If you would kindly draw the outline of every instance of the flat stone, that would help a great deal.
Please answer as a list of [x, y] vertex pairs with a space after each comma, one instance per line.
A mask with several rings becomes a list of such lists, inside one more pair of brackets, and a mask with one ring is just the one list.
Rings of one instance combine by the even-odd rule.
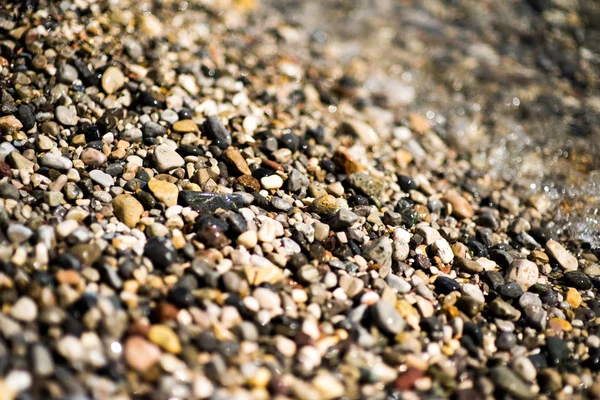
[[445, 263], [450, 263], [454, 259], [454, 255], [452, 249], [446, 239], [438, 239], [432, 244], [432, 248], [436, 255]]
[[13, 115], [8, 115], [0, 117], [0, 128], [5, 128], [7, 127], [13, 129], [14, 131], [18, 131], [23, 128], [23, 126], [22, 122]]
[[547, 251], [550, 255], [559, 265], [564, 271], [572, 271], [577, 270], [578, 266], [578, 262], [576, 257], [574, 256], [559, 243], [553, 240], [549, 240], [545, 246]]
[[72, 161], [65, 157], [52, 153], [47, 153], [41, 158], [40, 163], [41, 165], [46, 167], [53, 168], [59, 170], [67, 170], [72, 169], [73, 165]]
[[113, 186], [114, 184], [114, 180], [112, 176], [100, 170], [93, 170], [89, 172], [89, 177], [95, 182], [102, 186], [107, 188]]
[[223, 152], [223, 157], [226, 162], [235, 169], [238, 174], [251, 175], [251, 172], [245, 159], [237, 149], [231, 148]]
[[185, 206], [189, 206], [196, 211], [211, 213], [220, 208], [224, 210], [236, 210], [244, 206], [245, 204], [244, 198], [238, 194], [219, 194], [208, 192], [199, 192], [186, 190], [182, 190], [179, 195], [180, 202]]
[[157, 170], [160, 172], [167, 172], [177, 168], [183, 167], [185, 163], [184, 159], [176, 152], [172, 150], [166, 145], [158, 145], [154, 150], [153, 156]]
[[194, 133], [199, 131], [197, 124], [193, 121], [189, 119], [185, 119], [187, 120], [182, 120], [178, 121], [173, 124], [173, 130], [176, 132], [185, 133], [192, 132]]
[[472, 274], [482, 272], [484, 268], [480, 264], [473, 260], [462, 257], [455, 257], [453, 265], [456, 266], [460, 270]]
[[505, 278], [507, 282], [517, 282], [525, 292], [530, 287], [534, 285], [539, 277], [539, 272], [538, 268], [536, 264], [528, 260], [522, 259], [517, 259], [512, 262], [507, 273]]
[[134, 336], [127, 339], [124, 348], [124, 356], [125, 360], [129, 366], [137, 371], [142, 372], [146, 371], [158, 362], [161, 355], [161, 351], [159, 347], [139, 336]]
[[134, 228], [139, 222], [144, 211], [144, 209], [140, 202], [134, 197], [128, 194], [121, 194], [113, 199], [112, 203], [114, 215], [122, 222], [130, 228]]
[[175, 184], [161, 180], [155, 179], [151, 179], [148, 183], [148, 187], [156, 199], [163, 202], [168, 208], [177, 204], [179, 189]]
[[111, 94], [115, 92], [120, 89], [124, 85], [125, 81], [125, 76], [122, 71], [118, 68], [114, 66], [109, 66], [105, 71], [102, 77], [101, 84], [103, 89], [107, 94]]

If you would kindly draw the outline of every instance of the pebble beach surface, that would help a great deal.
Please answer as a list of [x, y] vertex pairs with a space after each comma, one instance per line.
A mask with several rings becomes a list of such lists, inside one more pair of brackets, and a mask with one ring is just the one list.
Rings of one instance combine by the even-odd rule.
[[[427, 115], [392, 106], [365, 82], [374, 67], [365, 62], [336, 63], [312, 34], [252, 1], [65, 1], [25, 0], [0, 9], [0, 399], [237, 399], [390, 399], [600, 399], [600, 300], [600, 251], [552, 225], [553, 203], [543, 194], [520, 191], [511, 180], [497, 178], [465, 155], [471, 151], [440, 133]], [[594, 86], [594, 63], [582, 79]]]

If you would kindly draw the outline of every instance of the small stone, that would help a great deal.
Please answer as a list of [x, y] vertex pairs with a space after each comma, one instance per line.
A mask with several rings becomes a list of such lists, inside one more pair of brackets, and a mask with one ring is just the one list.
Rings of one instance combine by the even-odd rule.
[[64, 195], [60, 192], [50, 191], [52, 192], [45, 192], [44, 195], [44, 200], [46, 204], [51, 207], [56, 207], [63, 203], [64, 197]]
[[102, 77], [101, 83], [104, 91], [108, 94], [112, 94], [118, 90], [124, 85], [125, 81], [125, 77], [122, 71], [118, 68], [114, 66], [109, 66], [105, 71]]
[[238, 236], [237, 241], [238, 244], [248, 249], [252, 249], [253, 248], [257, 245], [258, 241], [257, 232], [253, 230], [249, 230], [249, 231], [244, 232]]
[[153, 138], [166, 135], [168, 133], [168, 129], [164, 126], [158, 123], [151, 121], [146, 121], [143, 126], [143, 136], [147, 138]]
[[505, 279], [510, 282], [517, 282], [521, 287], [525, 291], [536, 283], [539, 277], [539, 272], [538, 268], [536, 264], [528, 260], [522, 259], [517, 259], [512, 262], [506, 275]]
[[392, 260], [392, 240], [387, 236], [383, 236], [373, 240], [363, 246], [362, 250], [362, 254], [365, 258], [373, 261], [377, 263], [386, 268], [391, 266]]
[[283, 185], [283, 179], [278, 175], [274, 174], [269, 176], [263, 177], [260, 181], [263, 188], [269, 190], [273, 190], [281, 188]]
[[54, 372], [55, 368], [53, 359], [51, 354], [49, 350], [41, 344], [35, 344], [32, 349], [32, 356], [33, 372], [35, 376], [41, 377], [45, 377], [50, 375]]
[[166, 351], [175, 354], [179, 354], [181, 351], [181, 345], [179, 339], [177, 335], [172, 329], [165, 325], [152, 325], [148, 333], [148, 339]]
[[380, 136], [376, 133], [374, 129], [364, 122], [357, 120], [350, 120], [341, 123], [339, 127], [340, 134], [349, 134], [357, 137], [367, 146], [374, 146], [379, 144], [381, 140]]
[[146, 371], [159, 361], [161, 354], [159, 347], [139, 336], [132, 336], [125, 342], [124, 351], [124, 358], [128, 365], [137, 371], [142, 372]]
[[588, 290], [592, 288], [592, 282], [583, 272], [579, 271], [570, 271], [563, 274], [563, 279], [566, 285], [573, 288], [580, 290]]
[[530, 385], [524, 382], [513, 372], [505, 366], [499, 366], [493, 368], [490, 373], [490, 377], [496, 384], [500, 388], [505, 392], [514, 397], [526, 399], [533, 398], [534, 394], [531, 390]]
[[472, 274], [479, 273], [483, 271], [483, 267], [477, 262], [473, 260], [462, 257], [456, 257], [453, 265], [462, 271]]
[[144, 209], [140, 202], [132, 196], [128, 194], [121, 194], [113, 199], [112, 203], [114, 214], [118, 219], [130, 228], [134, 228], [139, 222], [144, 211]]
[[274, 241], [277, 236], [278, 227], [282, 224], [270, 218], [266, 218], [262, 223], [257, 235], [259, 241], [266, 243], [270, 243], [270, 242]]
[[11, 307], [11, 316], [16, 319], [25, 322], [31, 322], [35, 320], [38, 313], [38, 309], [36, 304], [31, 298], [27, 297], [22, 297]]
[[183, 167], [185, 163], [184, 159], [177, 153], [165, 145], [158, 145], [154, 150], [153, 156], [157, 168], [159, 172], [167, 172], [177, 168]]
[[565, 299], [573, 309], [577, 308], [581, 305], [582, 301], [583, 301], [581, 296], [577, 290], [573, 288], [569, 288], [565, 297]]
[[23, 170], [33, 172], [34, 164], [33, 162], [24, 157], [16, 151], [12, 151], [9, 155], [11, 161], [13, 166], [20, 170]]
[[321, 396], [320, 398], [323, 400], [331, 400], [342, 397], [345, 393], [345, 389], [343, 384], [332, 374], [325, 370], [321, 369], [313, 379], [312, 382], [313, 387], [318, 391]]
[[193, 121], [189, 119], [185, 119], [187, 120], [182, 120], [178, 121], [173, 124], [173, 129], [175, 132], [186, 133], [192, 132], [194, 133], [199, 131], [197, 124]]
[[288, 176], [287, 185], [288, 190], [292, 192], [297, 192], [304, 188], [308, 187], [310, 183], [309, 179], [299, 171], [297, 169], [293, 169]]
[[[231, 148], [223, 152], [223, 157], [226, 162], [230, 165], [235, 168], [238, 174], [251, 175], [251, 172], [246, 161], [239, 151], [239, 150]], [[276, 174], [271, 176], [277, 176]]]
[[107, 188], [113, 186], [114, 184], [114, 180], [112, 176], [100, 170], [93, 170], [89, 172], [89, 177], [95, 182], [102, 186]]
[[78, 73], [77, 69], [69, 64], [62, 64], [58, 69], [58, 75], [60, 82], [67, 84], [70, 84], [77, 79], [78, 75]]
[[17, 131], [23, 128], [23, 125], [21, 121], [14, 116], [12, 115], [8, 115], [0, 117], [0, 128], [4, 128], [7, 127], [12, 129], [15, 131]]
[[8, 228], [6, 232], [7, 237], [10, 241], [12, 243], [16, 244], [20, 244], [28, 240], [33, 235], [33, 231], [29, 228], [24, 225], [18, 224], [11, 224]]
[[178, 187], [172, 183], [156, 179], [151, 179], [148, 183], [148, 187], [156, 199], [163, 202], [167, 207], [175, 206], [177, 203], [179, 191]]
[[225, 127], [220, 121], [218, 117], [214, 116], [209, 116], [202, 125], [202, 131], [207, 137], [213, 141], [213, 144], [222, 149], [227, 149], [232, 143], [232, 139], [231, 135]]
[[47, 153], [41, 158], [40, 163], [41, 165], [46, 167], [53, 168], [59, 170], [65, 170], [72, 169], [73, 165], [72, 161], [65, 157], [52, 153]]
[[572, 271], [577, 270], [578, 266], [578, 262], [576, 257], [574, 256], [559, 243], [553, 240], [549, 240], [546, 244], [546, 250], [551, 256], [559, 265], [564, 271]]
[[76, 117], [75, 113], [68, 108], [64, 106], [58, 106], [55, 110], [55, 114], [56, 120], [60, 123], [65, 126], [76, 126]]
[[250, 175], [241, 175], [236, 179], [237, 183], [243, 187], [246, 191], [251, 193], [260, 191], [261, 190], [261, 186], [259, 181], [255, 178]]
[[237, 210], [245, 205], [244, 197], [239, 194], [219, 194], [207, 192], [199, 192], [187, 190], [182, 190], [179, 195], [179, 198], [184, 206], [189, 206], [196, 211], [211, 213], [220, 208], [224, 210]]
[[404, 329], [405, 323], [404, 319], [392, 304], [384, 300], [379, 300], [376, 304], [372, 306], [372, 313], [374, 321], [381, 330], [389, 334], [393, 334], [394, 335], [400, 333]]
[[449, 263], [453, 261], [454, 255], [452, 249], [449, 244], [445, 239], [439, 239], [432, 244], [432, 248], [436, 254], [444, 263]]
[[470, 204], [466, 199], [456, 192], [450, 191], [444, 198], [452, 207], [452, 214], [459, 218], [469, 218], [473, 217], [474, 213], [472, 208]]
[[92, 148], [87, 148], [81, 152], [80, 158], [84, 164], [95, 167], [99, 167], [105, 164], [107, 160], [106, 155], [100, 151]]
[[21, 197], [20, 196], [18, 189], [13, 185], [9, 183], [4, 183], [0, 184], [0, 198], [10, 199], [17, 200]]
[[320, 215], [330, 215], [335, 213], [339, 208], [336, 198], [332, 195], [326, 194], [314, 200], [311, 206], [311, 210], [316, 213]]

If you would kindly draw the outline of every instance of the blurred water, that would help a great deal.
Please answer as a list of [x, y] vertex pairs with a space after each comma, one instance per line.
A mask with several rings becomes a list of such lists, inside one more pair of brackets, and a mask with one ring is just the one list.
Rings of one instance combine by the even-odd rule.
[[366, 60], [372, 67], [362, 83], [365, 87], [383, 94], [388, 108], [400, 108], [427, 116], [439, 135], [498, 178], [512, 182], [524, 194], [545, 193], [552, 202], [553, 218], [559, 221], [569, 237], [600, 249], [600, 156], [600, 2], [580, 0], [455, 0], [451, 1], [373, 0], [263, 0], [263, 6], [279, 11], [287, 20], [312, 33], [315, 50], [323, 51], [345, 66], [357, 59]]

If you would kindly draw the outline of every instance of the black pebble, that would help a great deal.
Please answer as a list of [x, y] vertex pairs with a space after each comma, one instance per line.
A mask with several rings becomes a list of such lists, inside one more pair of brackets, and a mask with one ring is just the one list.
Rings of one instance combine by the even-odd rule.
[[448, 277], [442, 276], [438, 276], [434, 283], [435, 288], [435, 292], [439, 294], [448, 294], [454, 291], [460, 291], [460, 287], [458, 283], [453, 279]]
[[498, 290], [502, 297], [511, 299], [515, 299], [520, 297], [523, 293], [523, 290], [519, 284], [515, 282], [509, 282], [499, 287]]
[[570, 271], [565, 273], [563, 277], [566, 285], [569, 287], [575, 288], [579, 290], [588, 290], [592, 288], [592, 282], [583, 272], [575, 270], [577, 271]]
[[21, 122], [23, 126], [22, 130], [25, 132], [29, 131], [35, 124], [35, 117], [30, 105], [21, 104], [18, 109], [18, 118], [20, 122]]
[[150, 259], [156, 269], [165, 269], [177, 261], [177, 253], [171, 242], [167, 238], [161, 237], [153, 237], [147, 241], [144, 250], [144, 255]]

